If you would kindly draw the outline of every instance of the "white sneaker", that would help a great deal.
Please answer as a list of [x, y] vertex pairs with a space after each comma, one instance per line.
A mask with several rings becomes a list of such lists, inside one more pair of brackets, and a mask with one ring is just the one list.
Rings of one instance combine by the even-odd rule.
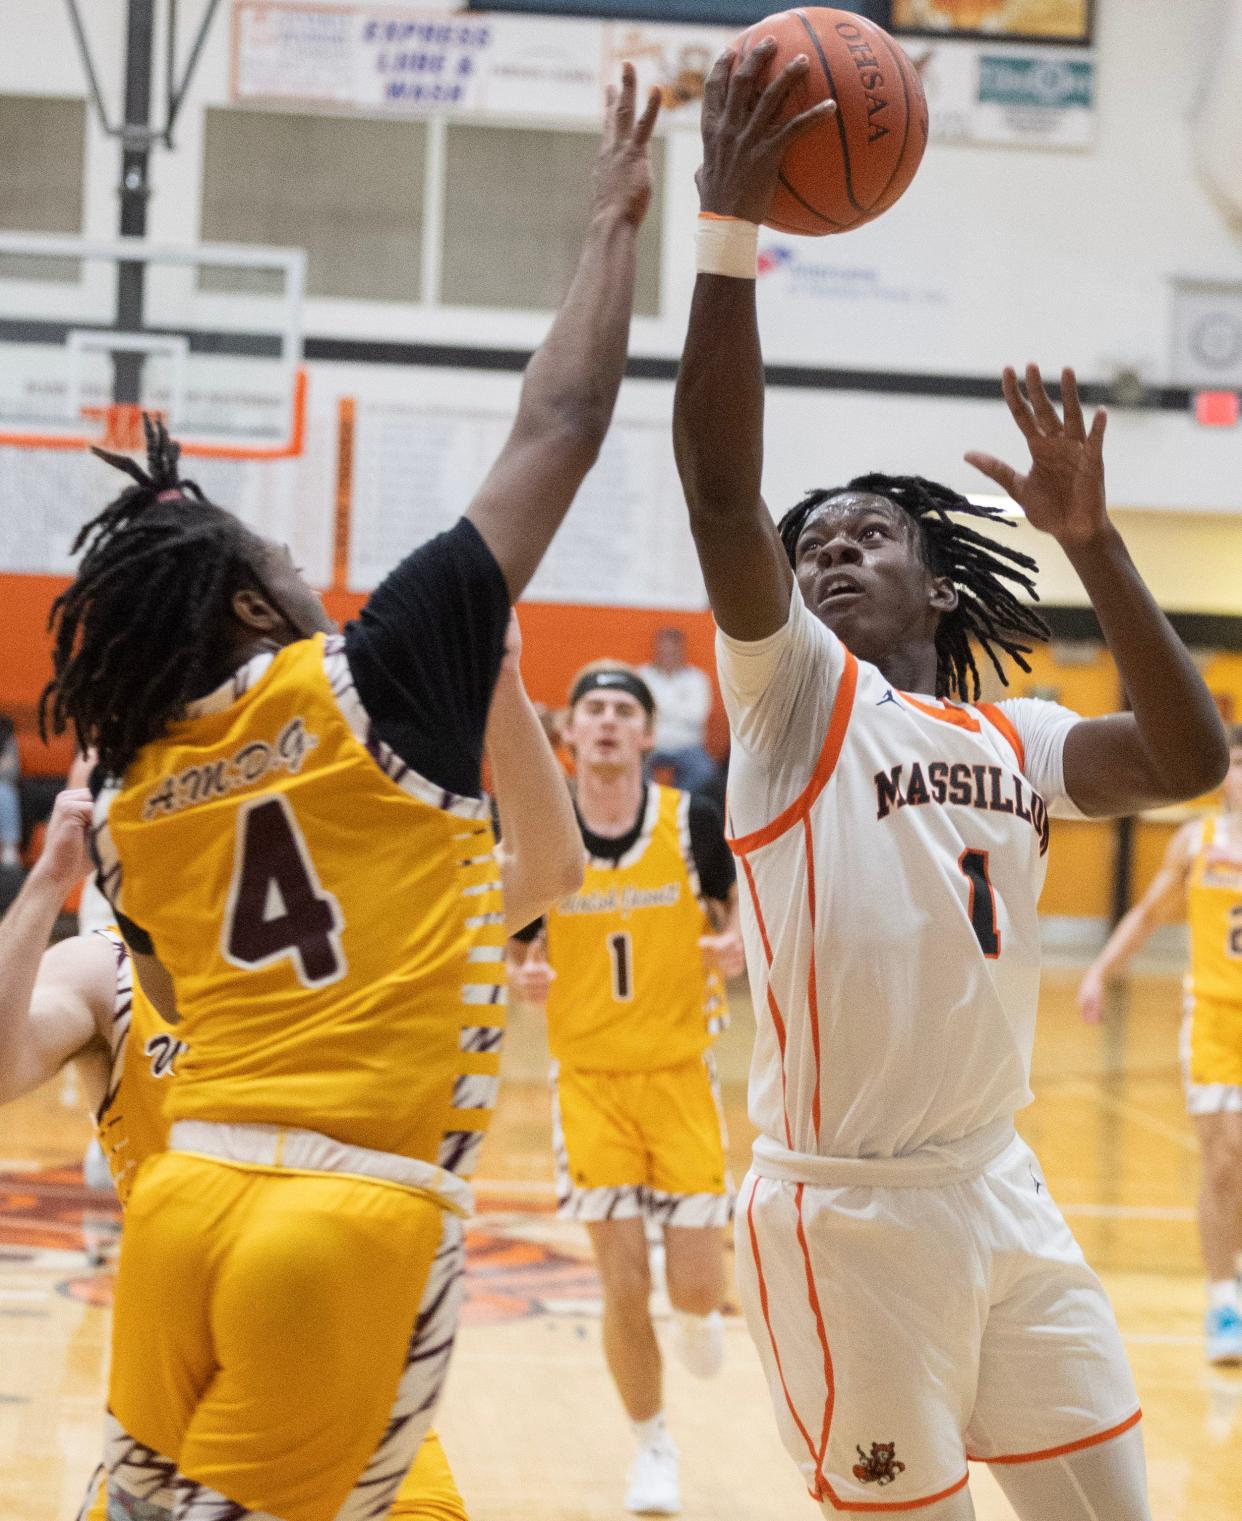
[[678, 1450], [666, 1436], [660, 1443], [640, 1447], [627, 1476], [628, 1485], [624, 1502], [626, 1511], [639, 1514], [674, 1515], [681, 1511]]
[[723, 1366], [724, 1353], [723, 1321], [720, 1311], [716, 1310], [705, 1316], [675, 1312], [672, 1337], [674, 1350], [685, 1367], [698, 1378], [713, 1378]]

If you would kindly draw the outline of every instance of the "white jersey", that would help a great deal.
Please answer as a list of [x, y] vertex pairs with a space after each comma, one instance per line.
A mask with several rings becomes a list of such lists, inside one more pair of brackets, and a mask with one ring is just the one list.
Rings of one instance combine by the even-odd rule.
[[787, 626], [766, 640], [746, 643], [717, 635], [718, 670], [732, 731], [727, 825], [739, 864], [742, 923], [758, 1028], [750, 1082], [750, 1116], [761, 1133], [755, 1154], [798, 1171], [796, 1158], [952, 1158], [976, 1136], [992, 1151], [1011, 1130], [1013, 1113], [1030, 1101], [1029, 1076], [1039, 982], [1038, 900], [1045, 876], [1049, 813], [1078, 814], [1064, 792], [1062, 754], [1065, 736], [1079, 718], [1058, 705], [1028, 698], [968, 707], [896, 691], [876, 667], [857, 660], [805, 606], [795, 587]]

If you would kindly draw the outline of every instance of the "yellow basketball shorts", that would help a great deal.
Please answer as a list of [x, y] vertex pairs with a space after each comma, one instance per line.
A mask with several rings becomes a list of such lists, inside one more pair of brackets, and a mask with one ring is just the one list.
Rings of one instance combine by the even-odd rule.
[[126, 1215], [115, 1300], [106, 1463], [114, 1489], [191, 1516], [223, 1514], [226, 1499], [249, 1514], [289, 1521], [355, 1521], [385, 1513], [429, 1429], [455, 1337], [465, 1241], [461, 1219], [414, 1189], [351, 1174], [296, 1172], [168, 1151], [148, 1160], [140, 1170]]
[[1242, 1112], [1242, 1005], [1200, 999], [1188, 990], [1185, 997], [1181, 1041], [1181, 1056], [1188, 1111], [1192, 1116], [1227, 1112]]
[[559, 1215], [588, 1222], [649, 1216], [664, 1225], [701, 1227], [726, 1225], [732, 1217], [734, 1195], [725, 1160], [726, 1136], [714, 1064], [710, 1052], [675, 1067], [642, 1072], [594, 1072], [554, 1065], [551, 1077], [554, 1156]]
[[414, 1464], [407, 1474], [387, 1515], [387, 1521], [468, 1521], [468, 1514], [454, 1479], [443, 1447], [437, 1435], [432, 1431], [423, 1441]]
[[[429, 1432], [422, 1442], [414, 1463], [402, 1482], [396, 1497], [387, 1513], [387, 1521], [469, 1521], [468, 1513], [454, 1479], [443, 1446], [435, 1432]], [[106, 1469], [100, 1464], [92, 1477], [77, 1521], [107, 1521], [107, 1496]]]

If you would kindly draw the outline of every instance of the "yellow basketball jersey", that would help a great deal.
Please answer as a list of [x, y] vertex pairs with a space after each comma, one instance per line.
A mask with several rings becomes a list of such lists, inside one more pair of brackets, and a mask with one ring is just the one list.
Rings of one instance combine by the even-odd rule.
[[1188, 914], [1190, 937], [1189, 991], [1197, 1001], [1242, 1005], [1242, 849], [1227, 845], [1219, 817], [1205, 821], [1189, 879]]
[[169, 1126], [165, 1103], [186, 1045], [176, 1028], [167, 1024], [144, 994], [133, 976], [130, 958], [119, 932], [111, 929], [97, 932], [113, 947], [117, 957], [116, 992], [110, 1038], [110, 1065], [106, 1094], [95, 1116], [96, 1130], [122, 1205], [126, 1204], [139, 1165], [150, 1155], [166, 1148]]
[[168, 1106], [170, 1119], [268, 1124], [319, 1131], [341, 1142], [396, 1153], [466, 1176], [495, 1102], [504, 1014], [503, 917], [498, 864], [485, 800], [456, 797], [415, 774], [377, 738], [353, 684], [342, 639], [320, 635], [255, 659], [138, 755], [120, 783], [97, 799], [95, 840], [102, 884], [119, 912], [147, 933], [174, 982], [186, 1050]]
[[689, 840], [689, 794], [653, 785], [648, 788], [645, 814], [638, 840], [620, 861], [590, 858], [581, 890], [561, 902], [547, 917], [548, 956], [556, 975], [550, 987], [547, 1011], [550, 1049], [564, 1066], [593, 1071], [649, 1071], [679, 1065], [701, 1054], [724, 1023], [726, 1005], [720, 978], [706, 970], [697, 940], [712, 929], [702, 898]]

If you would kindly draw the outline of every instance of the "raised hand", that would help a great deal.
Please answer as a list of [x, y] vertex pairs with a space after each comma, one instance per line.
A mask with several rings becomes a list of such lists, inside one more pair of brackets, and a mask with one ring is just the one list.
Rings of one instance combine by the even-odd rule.
[[87, 841], [92, 820], [93, 802], [89, 788], [63, 790], [57, 795], [49, 821], [44, 846], [36, 868], [41, 874], [62, 885], [66, 892], [85, 876], [90, 865]]
[[741, 975], [745, 970], [745, 960], [744, 945], [740, 933], [734, 930], [720, 933], [707, 934], [699, 938], [698, 944], [706, 966], [727, 980]]
[[763, 222], [778, 183], [781, 162], [789, 145], [836, 110], [835, 100], [823, 101], [785, 123], [779, 119], [789, 97], [809, 69], [809, 57], [803, 53], [786, 65], [766, 86], [761, 81], [777, 47], [774, 38], [765, 38], [739, 62], [735, 49], [727, 49], [716, 62], [706, 82], [702, 118], [704, 161], [696, 177], [703, 212], [758, 223]]
[[610, 86], [607, 93], [604, 135], [594, 171], [593, 209], [597, 213], [618, 212], [636, 227], [643, 221], [650, 203], [652, 188], [650, 142], [660, 108], [661, 98], [659, 90], [653, 87], [641, 116], [636, 119], [637, 76], [634, 65], [628, 61], [623, 64], [621, 87]]
[[1026, 397], [1022, 393], [1014, 369], [1006, 367], [1001, 384], [1007, 405], [1030, 450], [1030, 467], [1026, 475], [987, 453], [967, 452], [965, 460], [991, 479], [1017, 503], [1033, 526], [1054, 536], [1066, 548], [1081, 547], [1099, 538], [1108, 528], [1102, 446], [1108, 417], [1103, 409], [1097, 410], [1087, 430], [1072, 368], [1061, 371], [1063, 417], [1059, 416], [1046, 392], [1039, 368], [1033, 363], [1026, 368]]

